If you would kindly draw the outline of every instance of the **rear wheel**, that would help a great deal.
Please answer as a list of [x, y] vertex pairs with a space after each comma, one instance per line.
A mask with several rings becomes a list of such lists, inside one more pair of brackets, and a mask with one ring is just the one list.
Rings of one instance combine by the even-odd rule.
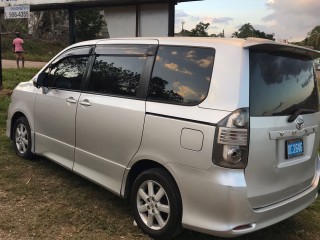
[[134, 211], [134, 215], [137, 225], [148, 235], [156, 239], [168, 239], [180, 233], [182, 229], [181, 225], [182, 207], [180, 194], [175, 182], [169, 174], [163, 169], [158, 168], [156, 169], [150, 169], [141, 173], [134, 182], [131, 195], [131, 203]]
[[31, 132], [29, 124], [26, 118], [25, 117], [21, 117], [17, 119], [17, 120], [14, 124], [13, 138], [14, 142], [14, 148], [16, 152], [19, 156], [23, 158], [28, 159], [32, 158], [33, 155], [31, 151], [32, 142], [31, 137]]

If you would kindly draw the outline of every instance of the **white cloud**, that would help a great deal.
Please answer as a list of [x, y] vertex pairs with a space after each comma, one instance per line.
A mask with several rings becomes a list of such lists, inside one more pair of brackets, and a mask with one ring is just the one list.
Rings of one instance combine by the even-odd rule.
[[174, 91], [178, 93], [178, 94], [184, 98], [193, 98], [197, 96], [198, 96], [198, 92], [197, 94], [191, 87], [184, 85], [183, 85], [179, 82], [175, 82], [173, 83], [174, 89]]
[[205, 59], [201, 59], [195, 62], [202, 68], [208, 68], [210, 65], [211, 67], [211, 65], [213, 61], [213, 57], [209, 57]]
[[173, 71], [179, 71], [179, 66], [177, 64], [173, 63], [166, 63], [165, 65], [164, 63], [165, 68], [169, 69]]
[[315, 26], [320, 25], [320, 0], [267, 0], [266, 7], [273, 11], [273, 12], [262, 19], [265, 23], [265, 29], [260, 29], [269, 33], [276, 33], [276, 38], [284, 38], [296, 40], [301, 40], [306, 37], [308, 32], [312, 30]]
[[181, 69], [180, 72], [186, 75], [192, 76], [194, 74], [192, 72], [186, 69]]
[[156, 61], [163, 62], [163, 59], [159, 56], [157, 54]]
[[192, 62], [198, 65], [199, 67], [204, 68], [208, 68], [213, 62], [213, 57], [208, 56], [206, 59], [197, 59], [197, 55], [196, 57], [195, 52], [194, 50], [192, 50], [188, 51], [185, 55], [185, 58], [191, 62]]
[[191, 50], [187, 52], [185, 57], [190, 60], [190, 59], [194, 59], [195, 57], [195, 51], [193, 50]]
[[184, 18], [189, 16], [189, 15], [185, 13], [185, 12], [181, 10], [177, 10], [175, 13], [175, 18], [178, 19]]
[[218, 18], [213, 18], [212, 21], [213, 24], [218, 24], [229, 25], [231, 21], [232, 23], [233, 19], [234, 18], [226, 17], [216, 17]]
[[222, 28], [223, 26], [228, 25], [233, 21], [233, 18], [227, 17], [216, 17], [205, 15], [198, 16], [198, 15], [187, 14], [187, 13], [181, 10], [176, 10], [175, 15], [175, 31], [179, 33], [182, 29], [182, 23], [184, 27], [184, 29], [189, 30], [194, 29], [197, 24], [201, 22], [210, 24], [208, 29], [209, 34], [215, 32], [215, 33], [219, 33], [218, 29]]
[[165, 62], [164, 67], [172, 71], [179, 72], [183, 74], [191, 76], [193, 75], [192, 72], [191, 72], [188, 70], [184, 68], [180, 68], [178, 64], [172, 63], [166, 63]]
[[[286, 38], [292, 41], [298, 41], [303, 40], [314, 27], [320, 25], [320, 0], [247, 0], [240, 4], [235, 0], [221, 1], [205, 0], [193, 3], [193, 9], [188, 8], [192, 3], [178, 4], [176, 12], [176, 32], [180, 32], [182, 28], [182, 22], [184, 22], [184, 29], [190, 30], [196, 26], [200, 21], [211, 23], [208, 30], [209, 34], [222, 32], [224, 30], [226, 36], [230, 37], [232, 33], [238, 30], [244, 23], [251, 23], [255, 29], [269, 33], [275, 33], [276, 39]], [[208, 6], [212, 6], [212, 10], [208, 11]], [[247, 5], [244, 9], [243, 5]]]
[[194, 22], [198, 22], [196, 23], [200, 22], [202, 18], [198, 17], [199, 16], [190, 15], [181, 10], [178, 10], [175, 12], [175, 16], [176, 22], [180, 23], [183, 22], [189, 22], [187, 21]]

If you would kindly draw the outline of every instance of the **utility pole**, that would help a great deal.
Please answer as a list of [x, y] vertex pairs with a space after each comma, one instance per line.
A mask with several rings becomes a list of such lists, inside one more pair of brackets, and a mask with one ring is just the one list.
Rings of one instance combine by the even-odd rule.
[[182, 33], [184, 30], [184, 26], [185, 22], [183, 20], [182, 25]]

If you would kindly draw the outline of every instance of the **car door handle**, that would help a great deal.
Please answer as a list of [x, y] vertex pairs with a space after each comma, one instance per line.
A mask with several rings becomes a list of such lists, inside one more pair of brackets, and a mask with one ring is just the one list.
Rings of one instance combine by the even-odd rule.
[[81, 100], [80, 105], [85, 106], [91, 106], [90, 102], [88, 102], [90, 101], [86, 99], [82, 101]]
[[77, 99], [76, 101], [73, 97], [70, 97], [65, 100], [69, 103], [73, 103], [73, 104], [77, 103]]

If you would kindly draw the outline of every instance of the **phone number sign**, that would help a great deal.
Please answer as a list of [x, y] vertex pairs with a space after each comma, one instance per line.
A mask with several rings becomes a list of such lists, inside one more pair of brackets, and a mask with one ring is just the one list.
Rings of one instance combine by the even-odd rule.
[[17, 6], [13, 6], [5, 7], [4, 10], [5, 15], [5, 19], [10, 19], [25, 18], [29, 18], [30, 14], [30, 5], [19, 5]]

